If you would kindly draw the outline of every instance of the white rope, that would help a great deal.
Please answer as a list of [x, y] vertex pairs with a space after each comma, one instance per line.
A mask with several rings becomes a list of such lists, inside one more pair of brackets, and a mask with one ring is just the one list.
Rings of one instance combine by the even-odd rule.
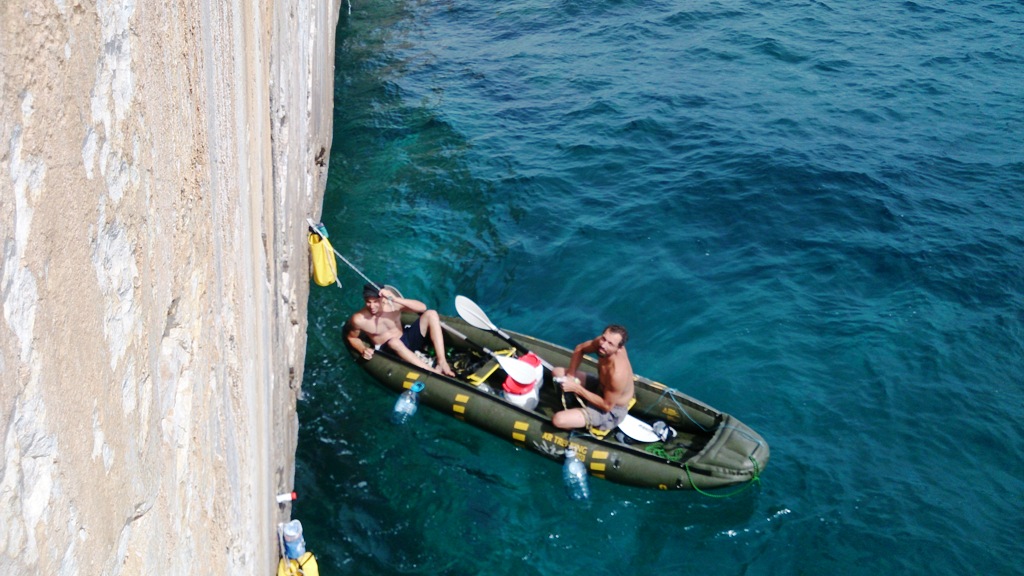
[[[331, 245], [332, 252], [361, 277], [378, 291], [382, 290], [381, 286], [374, 282], [361, 271]], [[327, 238], [326, 233], [321, 230], [322, 224], [316, 224], [312, 219], [307, 217], [307, 221], [311, 229], [323, 238]], [[404, 298], [400, 291], [392, 286], [385, 284], [384, 287], [392, 291], [398, 298]]]
[[[335, 249], [332, 244], [331, 248], [334, 254], [376, 289], [381, 291], [381, 287], [372, 281]], [[323, 238], [327, 238], [325, 232], [321, 231], [322, 224], [318, 225], [310, 218], [306, 218], [311, 229]]]

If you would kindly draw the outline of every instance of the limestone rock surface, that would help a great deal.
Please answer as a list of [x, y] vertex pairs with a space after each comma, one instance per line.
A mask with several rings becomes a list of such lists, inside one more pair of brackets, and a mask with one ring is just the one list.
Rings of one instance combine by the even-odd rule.
[[0, 4], [0, 308], [0, 572], [57, 575], [264, 574], [277, 565], [275, 526], [290, 515], [273, 497], [292, 488], [297, 423], [295, 405], [303, 370], [309, 278], [305, 218], [319, 216], [331, 139], [334, 45], [339, 6], [335, 1], [239, 0], [6, 0]]

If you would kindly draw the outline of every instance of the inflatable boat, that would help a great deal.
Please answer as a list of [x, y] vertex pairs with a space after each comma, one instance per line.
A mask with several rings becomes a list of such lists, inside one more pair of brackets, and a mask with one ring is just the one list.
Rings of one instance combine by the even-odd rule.
[[[769, 446], [759, 434], [729, 414], [717, 410], [668, 386], [640, 376], [635, 377], [635, 398], [626, 421], [618, 429], [610, 431], [558, 429], [551, 424], [552, 415], [567, 405], [559, 385], [552, 381], [550, 366], [567, 366], [573, 351], [528, 335], [498, 329], [468, 298], [457, 303], [461, 318], [441, 316], [449, 364], [456, 376], [450, 377], [417, 368], [382, 347], [367, 362], [349, 346], [354, 360], [371, 376], [393, 392], [402, 393], [421, 381], [418, 403], [450, 416], [560, 463], [568, 446], [573, 448], [591, 476], [626, 485], [665, 490], [705, 490], [756, 482], [769, 460]], [[596, 361], [587, 356], [579, 369], [596, 376]], [[415, 315], [402, 315], [405, 324], [415, 320]], [[525, 370], [533, 381], [523, 376]]]

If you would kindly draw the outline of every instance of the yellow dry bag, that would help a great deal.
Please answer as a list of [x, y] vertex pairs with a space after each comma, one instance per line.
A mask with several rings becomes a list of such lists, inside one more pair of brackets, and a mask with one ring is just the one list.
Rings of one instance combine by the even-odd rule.
[[278, 572], [278, 576], [319, 576], [319, 571], [317, 561], [311, 552], [306, 552], [296, 560], [296, 559], [281, 558], [279, 563]]
[[337, 278], [337, 264], [333, 248], [328, 239], [315, 233], [310, 233], [308, 238], [310, 246], [312, 266], [312, 276], [315, 283], [320, 286], [328, 286], [335, 282]]

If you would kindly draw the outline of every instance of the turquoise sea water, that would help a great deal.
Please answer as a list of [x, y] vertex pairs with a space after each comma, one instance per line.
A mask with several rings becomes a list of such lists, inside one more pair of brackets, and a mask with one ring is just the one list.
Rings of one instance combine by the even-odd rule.
[[339, 262], [344, 289], [312, 287], [294, 511], [325, 574], [573, 575], [578, 574], [1024, 574], [1020, 533], [1024, 525], [1024, 44], [1024, 3], [1007, 0], [980, 2], [750, 2], [467, 0], [427, 2], [357, 2], [338, 24], [335, 130], [323, 218], [335, 247], [368, 275], [453, 316], [455, 294], [469, 295], [501, 326], [572, 346], [614, 321], [631, 328], [629, 350], [635, 369], [735, 415], [763, 435], [773, 448], [761, 485], [732, 498], [643, 490], [591, 480], [592, 500], [582, 505], [565, 499], [558, 465], [439, 413], [421, 409], [411, 427], [396, 428], [387, 421], [394, 397], [361, 372], [343, 349], [340, 324], [360, 304], [361, 277]]

